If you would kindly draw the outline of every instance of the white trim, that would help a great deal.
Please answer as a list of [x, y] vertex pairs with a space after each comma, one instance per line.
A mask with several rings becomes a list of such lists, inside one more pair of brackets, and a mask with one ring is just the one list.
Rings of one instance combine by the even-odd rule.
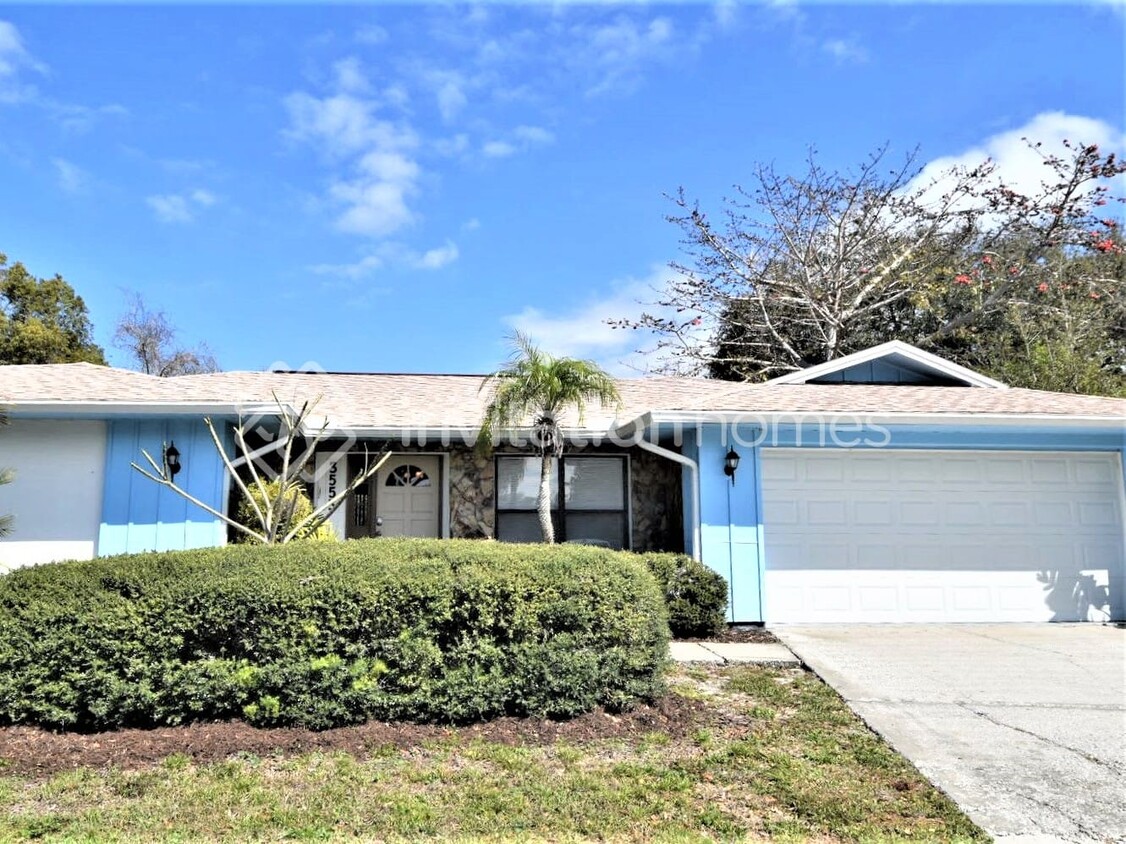
[[988, 427], [1003, 426], [1052, 427], [1115, 430], [1126, 430], [1126, 418], [1106, 416], [1089, 416], [1060, 414], [972, 413], [871, 412], [859, 410], [813, 411], [777, 411], [728, 410], [724, 411], [651, 411], [621, 425], [617, 430], [619, 437], [628, 429], [648, 428], [654, 424], [667, 423], [671, 424], [777, 422], [860, 419], [873, 424], [899, 424], [947, 426], [979, 425]]
[[441, 477], [440, 504], [440, 537], [446, 539], [451, 538], [450, 490], [450, 456], [448, 452], [438, 452], [439, 462], [439, 473]]
[[1008, 389], [1008, 385], [901, 341], [894, 340], [814, 366], [771, 379], [766, 384], [801, 384], [847, 368], [894, 354], [900, 355], [942, 375], [962, 381], [970, 386], [997, 389]]

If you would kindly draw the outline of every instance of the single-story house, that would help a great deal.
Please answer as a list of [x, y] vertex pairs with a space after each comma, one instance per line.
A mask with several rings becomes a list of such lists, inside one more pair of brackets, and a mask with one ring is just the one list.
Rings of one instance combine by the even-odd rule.
[[[665, 377], [620, 380], [621, 408], [591, 407], [582, 423], [570, 416], [566, 450], [557, 465], [553, 507], [560, 539], [642, 550], [685, 551], [724, 575], [730, 586], [730, 620], [737, 622], [973, 622], [1126, 619], [1126, 400], [1013, 388], [905, 344], [892, 342], [759, 385]], [[539, 460], [518, 436], [487, 456], [472, 448], [488, 396], [481, 376], [310, 372], [232, 372], [168, 378], [82, 364], [0, 367], [0, 403], [10, 421], [0, 432], [0, 465], [16, 469], [16, 480], [0, 488], [0, 512], [15, 515], [15, 531], [0, 542], [0, 566], [220, 544], [229, 538], [225, 524], [131, 469], [145, 448], [159, 460], [165, 445], [174, 443], [183, 469], [176, 480], [204, 502], [226, 513], [234, 506], [229, 478], [202, 421], [205, 415], [229, 427], [243, 420], [268, 455], [277, 428], [275, 397], [291, 406], [317, 399], [315, 414], [330, 433], [315, 458], [310, 487], [318, 503], [340, 494], [365, 451], [391, 443], [392, 459], [331, 519], [340, 536], [432, 536], [535, 540]]]

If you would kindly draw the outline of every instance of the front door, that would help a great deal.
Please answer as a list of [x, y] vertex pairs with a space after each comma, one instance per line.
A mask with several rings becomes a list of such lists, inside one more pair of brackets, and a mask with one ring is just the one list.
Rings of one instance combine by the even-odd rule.
[[439, 537], [441, 532], [440, 513], [440, 464], [438, 456], [418, 454], [393, 454], [375, 476], [376, 523], [380, 535], [388, 537]]

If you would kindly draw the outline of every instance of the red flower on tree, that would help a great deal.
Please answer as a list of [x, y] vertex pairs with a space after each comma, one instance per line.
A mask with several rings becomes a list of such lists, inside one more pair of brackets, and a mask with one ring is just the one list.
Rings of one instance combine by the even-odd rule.
[[972, 280], [970, 276], [966, 274], [960, 274], [955, 276], [954, 281], [956, 284], [963, 285], [968, 285], [972, 283]]

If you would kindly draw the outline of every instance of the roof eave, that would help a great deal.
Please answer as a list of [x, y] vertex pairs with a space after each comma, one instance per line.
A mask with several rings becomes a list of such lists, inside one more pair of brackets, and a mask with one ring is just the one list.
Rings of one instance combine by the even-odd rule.
[[1119, 430], [1126, 434], [1126, 419], [1121, 417], [1073, 414], [1037, 414], [960, 412], [938, 413], [908, 412], [872, 412], [859, 410], [819, 411], [753, 411], [749, 410], [693, 411], [676, 410], [672, 411], [650, 411], [618, 425], [613, 432], [619, 436], [631, 436], [634, 432], [663, 424], [769, 424], [781, 422], [863, 420], [866, 424], [933, 426], [962, 426], [1003, 427], [1008, 426], [1042, 428], [1058, 427], [1084, 429]]

